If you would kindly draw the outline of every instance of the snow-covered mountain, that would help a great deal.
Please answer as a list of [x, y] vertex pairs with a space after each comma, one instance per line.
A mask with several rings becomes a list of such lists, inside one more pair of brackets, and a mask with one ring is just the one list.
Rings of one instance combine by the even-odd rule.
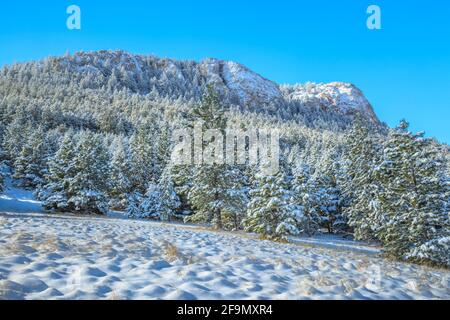
[[281, 87], [284, 99], [292, 101], [298, 101], [304, 104], [310, 104], [319, 106], [325, 110], [333, 109], [344, 114], [351, 114], [355, 112], [359, 112], [367, 116], [375, 122], [379, 121], [371, 105], [362, 92], [362, 91], [352, 84], [340, 82], [333, 82], [325, 84], [308, 83], [304, 85], [286, 85]]
[[[315, 107], [327, 112], [348, 115], [360, 114], [374, 122], [380, 123], [371, 105], [362, 92], [352, 84], [337, 82], [322, 84], [309, 83], [302, 85], [280, 85], [267, 79], [238, 63], [210, 58], [198, 62], [190, 61], [181, 61], [151, 56], [136, 55], [121, 51], [100, 51], [88, 53], [82, 52], [58, 58], [50, 58], [52, 65], [57, 64], [61, 71], [65, 73], [87, 74], [101, 78], [100, 85], [108, 85], [112, 88], [126, 88], [142, 94], [147, 94], [155, 91], [160, 95], [175, 99], [181, 98], [190, 99], [199, 99], [206, 84], [213, 84], [227, 102], [245, 108], [278, 111], [285, 109], [289, 111]], [[85, 87], [92, 87], [94, 84], [82, 84]]]

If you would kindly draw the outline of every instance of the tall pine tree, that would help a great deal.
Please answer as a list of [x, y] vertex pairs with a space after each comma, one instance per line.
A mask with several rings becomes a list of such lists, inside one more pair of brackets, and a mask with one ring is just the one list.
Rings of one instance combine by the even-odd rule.
[[85, 213], [106, 214], [108, 209], [105, 193], [108, 189], [108, 154], [101, 136], [90, 132], [81, 132], [72, 138], [71, 133], [66, 134], [56, 155], [50, 162], [49, 167], [49, 174], [47, 177], [47, 182], [38, 193], [43, 202], [43, 206], [48, 210], [52, 210]]
[[[234, 165], [218, 163], [212, 164], [207, 163], [197, 166], [192, 169], [191, 186], [188, 191], [187, 197], [190, 205], [195, 210], [195, 214], [187, 219], [193, 221], [212, 223], [216, 229], [220, 229], [224, 228], [223, 219], [224, 212], [230, 212], [235, 207], [237, 202], [245, 201], [245, 197], [242, 191], [243, 183], [242, 177]], [[203, 124], [203, 129], [212, 129], [219, 130], [223, 137], [225, 136], [226, 123], [225, 112], [225, 108], [221, 103], [217, 94], [210, 85], [202, 99], [201, 103], [193, 108], [190, 114], [190, 120], [195, 121], [201, 121]], [[211, 143], [215, 143], [210, 141], [203, 141], [203, 151]], [[216, 153], [220, 153], [225, 150], [215, 150]]]
[[131, 136], [130, 141], [131, 161], [132, 173], [131, 180], [133, 187], [133, 189], [141, 193], [145, 193], [149, 184], [156, 184], [158, 178], [155, 174], [155, 161], [153, 145], [155, 134], [153, 127], [145, 125], [140, 125], [135, 133]]
[[128, 195], [132, 192], [131, 169], [131, 158], [127, 142], [127, 140], [121, 137], [117, 137], [112, 145], [112, 154], [110, 166], [110, 170], [109, 183], [110, 181], [109, 195], [118, 208], [125, 207], [129, 204], [127, 203]]
[[356, 239], [363, 240], [370, 240], [375, 238], [375, 233], [378, 228], [377, 220], [374, 216], [374, 200], [377, 189], [376, 180], [374, 176], [376, 167], [380, 160], [381, 154], [381, 139], [360, 122], [358, 120], [346, 136], [347, 147], [343, 155], [344, 171], [345, 177], [342, 184], [345, 196], [349, 200], [349, 204], [344, 207], [344, 214], [348, 221], [348, 223], [354, 230], [354, 235]]
[[42, 200], [44, 208], [47, 210], [68, 210], [69, 204], [68, 206], [69, 189], [72, 178], [75, 174], [73, 163], [76, 154], [75, 147], [76, 141], [73, 136], [73, 132], [67, 132], [64, 136], [60, 144], [60, 146], [54, 157], [49, 162], [49, 173], [46, 178], [46, 184], [42, 186], [36, 192], [38, 199]]
[[76, 174], [71, 182], [70, 190], [74, 193], [68, 201], [74, 205], [76, 211], [87, 213], [93, 212], [99, 214], [106, 214], [108, 209], [107, 202], [106, 193], [109, 188], [109, 183], [108, 179], [109, 173], [109, 156], [102, 136], [88, 131], [81, 134], [74, 163]]
[[168, 165], [164, 170], [158, 185], [161, 205], [160, 206], [160, 219], [164, 221], [171, 221], [173, 217], [181, 206], [181, 201], [177, 193], [174, 180], [171, 174], [172, 170]]
[[310, 236], [315, 234], [319, 228], [321, 220], [320, 218], [320, 214], [317, 209], [318, 207], [318, 201], [317, 188], [312, 176], [311, 170], [306, 165], [299, 165], [294, 171], [294, 178], [292, 182], [292, 186], [294, 203], [300, 208], [302, 213], [297, 222], [297, 226], [299, 230], [299, 233], [305, 234]]
[[24, 144], [21, 151], [14, 162], [14, 173], [12, 177], [16, 180], [16, 184], [21, 187], [28, 188], [33, 188], [44, 182], [44, 177], [47, 172], [47, 163], [50, 152], [45, 133], [43, 129], [39, 127], [31, 133]]
[[449, 265], [450, 248], [448, 239], [450, 235], [450, 223], [448, 209], [449, 190], [445, 175], [445, 165], [442, 155], [435, 146], [430, 139], [424, 138], [424, 133], [414, 134], [408, 131], [409, 124], [403, 120], [398, 127], [392, 131], [389, 138], [384, 147], [383, 160], [376, 172], [376, 179], [380, 187], [376, 196], [377, 201], [376, 212], [381, 225], [376, 236], [383, 242], [386, 251], [390, 254], [400, 258], [418, 261], [428, 261], [433, 263]]
[[288, 235], [295, 235], [299, 233], [297, 226], [303, 214], [302, 209], [293, 204], [291, 191], [285, 175], [280, 171], [276, 176], [268, 176], [259, 174], [256, 179], [256, 186], [250, 192], [250, 201], [247, 208], [247, 215], [243, 222], [246, 231], [258, 233], [264, 238], [275, 240], [285, 240]]

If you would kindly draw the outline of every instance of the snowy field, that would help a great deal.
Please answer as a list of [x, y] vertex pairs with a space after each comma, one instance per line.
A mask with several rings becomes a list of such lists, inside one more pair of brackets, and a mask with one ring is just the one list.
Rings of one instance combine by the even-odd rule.
[[408, 264], [393, 262], [380, 258], [373, 252], [351, 248], [355, 243], [344, 246], [338, 241], [320, 239], [313, 243], [280, 244], [256, 239], [249, 235], [209, 231], [194, 227], [109, 218], [80, 217], [22, 213], [1, 213], [0, 218], [0, 298], [5, 299], [387, 299], [450, 299], [450, 274], [446, 271]]
[[107, 217], [97, 217], [66, 215], [51, 215], [42, 213], [39, 202], [34, 199], [32, 193], [12, 186], [11, 181], [7, 178], [5, 191], [0, 197], [0, 299], [450, 299], [450, 272], [443, 270], [390, 261], [379, 257], [379, 248], [355, 241], [346, 240], [336, 236], [320, 236], [312, 238], [291, 238], [291, 245], [258, 240], [255, 236], [243, 233], [215, 232], [196, 226], [123, 219], [120, 214], [114, 213]]

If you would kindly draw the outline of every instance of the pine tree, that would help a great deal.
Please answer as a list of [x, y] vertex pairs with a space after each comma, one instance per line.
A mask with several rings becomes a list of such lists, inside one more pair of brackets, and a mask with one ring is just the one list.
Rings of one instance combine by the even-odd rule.
[[16, 184], [21, 187], [28, 188], [32, 188], [44, 182], [44, 177], [47, 170], [47, 163], [49, 154], [49, 150], [44, 132], [42, 128], [38, 128], [29, 136], [17, 158], [14, 160], [14, 173], [12, 177], [17, 180]]
[[[216, 163], [214, 164], [205, 164], [195, 167], [190, 178], [191, 186], [188, 191], [187, 197], [190, 205], [195, 209], [195, 214], [187, 219], [187, 221], [203, 222], [212, 223], [216, 229], [220, 229], [224, 228], [223, 219], [224, 212], [232, 212], [232, 208], [236, 206], [236, 202], [244, 201], [244, 197], [242, 193], [242, 177], [234, 166], [222, 163]], [[225, 108], [221, 104], [218, 96], [212, 87], [208, 87], [206, 92], [203, 97], [201, 103], [193, 108], [190, 114], [190, 120], [197, 121], [202, 121], [205, 129], [215, 129], [220, 131], [224, 137], [226, 127]], [[205, 148], [210, 142], [205, 140], [202, 147]], [[224, 150], [216, 150], [219, 153]]]
[[127, 200], [128, 206], [126, 212], [126, 216], [130, 218], [141, 218], [141, 216], [142, 212], [140, 208], [140, 204], [142, 203], [142, 196], [140, 193], [136, 192], [132, 192], [132, 193], [128, 195], [128, 199]]
[[301, 165], [294, 171], [294, 179], [292, 183], [293, 196], [294, 202], [301, 210], [302, 215], [298, 217], [297, 225], [299, 232], [310, 236], [316, 233], [320, 226], [320, 216], [318, 210], [317, 211], [318, 203], [317, 188], [312, 177], [311, 171], [307, 166]]
[[238, 230], [242, 228], [242, 222], [246, 215], [246, 208], [249, 201], [249, 177], [247, 173], [242, 167], [236, 166], [230, 168], [231, 172], [230, 175], [231, 175], [234, 186], [233, 188], [229, 190], [230, 194], [229, 201], [223, 212], [223, 221], [224, 229], [229, 230]]
[[299, 221], [302, 217], [303, 213], [300, 208], [292, 204], [292, 194], [290, 190], [284, 174], [281, 171], [278, 175], [272, 176], [258, 175], [257, 180], [256, 187], [250, 191], [250, 201], [247, 208], [247, 215], [243, 222], [246, 231], [259, 233], [264, 238], [275, 240], [285, 240], [288, 235], [295, 235], [299, 233], [297, 226]]
[[0, 171], [0, 193], [2, 193], [3, 192], [5, 187], [4, 186], [4, 180], [3, 173], [4, 172]]
[[88, 132], [83, 132], [73, 138], [70, 133], [66, 134], [59, 149], [54, 158], [50, 161], [49, 170], [49, 174], [47, 178], [48, 183], [42, 187], [38, 193], [39, 198], [43, 200], [44, 209], [51, 210], [86, 213], [104, 214], [108, 211], [105, 193], [108, 188], [107, 182], [108, 172], [108, 154], [103, 142], [101, 136]]
[[131, 174], [132, 176], [131, 169], [130, 156], [128, 148], [125, 141], [121, 138], [117, 138], [114, 142], [112, 146], [112, 155], [110, 167], [110, 178], [109, 176], [110, 185], [109, 194], [111, 198], [117, 200], [117, 207], [122, 207], [127, 206], [127, 202], [128, 196], [132, 189]]
[[109, 168], [109, 159], [107, 150], [104, 144], [102, 136], [89, 132], [82, 133], [78, 144], [77, 153], [74, 162], [74, 169], [76, 173], [71, 182], [69, 191], [73, 194], [69, 200], [69, 203], [73, 203], [76, 211], [80, 212], [89, 213], [106, 214], [108, 209], [107, 203], [107, 199], [105, 194], [109, 188], [108, 182]]
[[375, 238], [374, 232], [378, 229], [374, 215], [374, 205], [373, 200], [375, 196], [377, 189], [374, 176], [376, 166], [380, 159], [380, 148], [381, 142], [379, 138], [369, 131], [361, 122], [357, 122], [348, 133], [346, 137], [347, 147], [343, 155], [344, 171], [345, 177], [342, 183], [344, 194], [349, 201], [348, 205], [344, 207], [344, 214], [347, 219], [348, 223], [354, 230], [354, 235], [356, 239], [363, 240], [370, 240]]
[[2, 158], [3, 152], [1, 144], [0, 145], [0, 193], [3, 192], [4, 188], [4, 180], [2, 164]]
[[176, 191], [175, 183], [171, 174], [172, 170], [170, 167], [166, 167], [162, 175], [158, 185], [161, 205], [160, 206], [160, 216], [161, 220], [166, 221], [170, 221], [177, 211], [181, 206], [181, 201]]
[[143, 219], [143, 218], [147, 218], [160, 219], [161, 215], [161, 205], [162, 207], [160, 189], [159, 191], [158, 185], [150, 184], [148, 187], [146, 192], [138, 208], [137, 217], [135, 212], [135, 217]]
[[316, 211], [320, 218], [320, 227], [327, 229], [328, 233], [342, 233], [346, 231], [347, 227], [345, 217], [343, 216], [342, 209], [346, 202], [346, 198], [341, 189], [342, 164], [341, 163], [341, 150], [333, 146], [333, 147], [323, 152], [322, 157], [314, 173], [313, 184], [315, 189], [314, 196], [316, 203]]
[[132, 171], [132, 175], [131, 179], [134, 190], [145, 193], [148, 185], [157, 183], [157, 178], [154, 171], [154, 155], [152, 146], [153, 144], [152, 138], [155, 136], [152, 130], [143, 125], [138, 128], [138, 130], [130, 138], [131, 163]]
[[[188, 218], [187, 221], [213, 223], [216, 229], [221, 229], [225, 227], [228, 229], [236, 229], [240, 219], [237, 215], [239, 214], [238, 208], [244, 208], [246, 199], [243, 178], [238, 171], [230, 166], [221, 167], [209, 166], [205, 165], [195, 169], [192, 179], [192, 185], [188, 193], [188, 200], [192, 207], [196, 210], [194, 215]], [[226, 220], [224, 224], [225, 216], [229, 217]]]
[[37, 198], [43, 201], [43, 205], [46, 210], [69, 210], [68, 199], [69, 195], [68, 192], [72, 178], [75, 174], [73, 162], [75, 157], [75, 145], [76, 141], [73, 137], [73, 133], [69, 131], [63, 138], [59, 148], [54, 157], [49, 162], [49, 173], [46, 178], [47, 183], [38, 189], [36, 193], [37, 194]]
[[20, 153], [26, 141], [30, 134], [30, 128], [29, 124], [25, 123], [21, 118], [15, 118], [6, 128], [3, 139], [3, 146], [2, 146], [6, 159], [14, 162], [16, 158]]
[[445, 175], [445, 164], [440, 153], [431, 140], [423, 137], [424, 133], [414, 134], [408, 131], [409, 124], [403, 120], [398, 127], [392, 131], [389, 138], [384, 147], [383, 161], [377, 169], [376, 176], [377, 181], [381, 187], [376, 195], [377, 205], [377, 215], [381, 225], [376, 236], [383, 242], [386, 252], [396, 257], [418, 261], [427, 261], [438, 264], [447, 264], [450, 253], [448, 237], [450, 236], [450, 219], [448, 209], [449, 190]]
[[149, 184], [146, 192], [143, 197], [137, 193], [133, 193], [129, 201], [131, 201], [127, 210], [127, 215], [132, 218], [138, 218], [142, 219], [147, 218], [157, 219], [163, 221], [170, 221], [181, 205], [180, 200], [176, 192], [174, 183], [170, 173], [171, 172], [170, 168], [166, 168], [158, 184]]
[[336, 176], [332, 175], [323, 174], [318, 177], [316, 184], [316, 210], [319, 214], [321, 226], [327, 229], [328, 233], [332, 233], [345, 230], [346, 222], [342, 214], [342, 207], [343, 197], [337, 182], [336, 180]]
[[162, 124], [158, 131], [155, 148], [153, 152], [154, 154], [154, 159], [155, 165], [154, 163], [155, 180], [156, 178], [160, 179], [163, 173], [164, 169], [168, 164], [171, 156], [170, 135], [169, 128], [167, 124]]
[[181, 202], [180, 210], [182, 215], [183, 215], [187, 218], [193, 214], [192, 209], [190, 206], [188, 198], [189, 191], [192, 186], [191, 178], [193, 174], [193, 169], [191, 166], [179, 165], [170, 165], [166, 168], [170, 168], [170, 175], [174, 181], [175, 191], [179, 197]]

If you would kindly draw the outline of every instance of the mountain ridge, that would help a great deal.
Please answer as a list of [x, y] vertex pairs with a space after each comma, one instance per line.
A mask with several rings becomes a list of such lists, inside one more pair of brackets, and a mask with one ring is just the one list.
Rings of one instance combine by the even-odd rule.
[[[52, 57], [36, 62], [27, 62], [33, 64], [38, 68], [43, 68], [46, 62], [56, 66], [62, 74], [75, 73], [99, 78], [97, 86], [105, 86], [113, 90], [120, 88], [144, 95], [148, 95], [155, 91], [160, 95], [173, 99], [198, 100], [203, 92], [206, 85], [212, 84], [221, 96], [227, 103], [251, 110], [265, 110], [271, 112], [286, 112], [295, 113], [310, 108], [314, 108], [352, 118], [357, 115], [364, 117], [374, 124], [381, 124], [372, 106], [361, 90], [352, 84], [341, 82], [293, 84], [278, 84], [260, 75], [240, 63], [212, 58], [207, 58], [198, 62], [189, 60], [178, 60], [167, 58], [161, 58], [151, 55], [132, 54], [124, 51], [103, 51], [77, 52], [72, 55], [68, 54], [58, 57]], [[82, 88], [96, 87], [91, 84], [79, 83]]]

